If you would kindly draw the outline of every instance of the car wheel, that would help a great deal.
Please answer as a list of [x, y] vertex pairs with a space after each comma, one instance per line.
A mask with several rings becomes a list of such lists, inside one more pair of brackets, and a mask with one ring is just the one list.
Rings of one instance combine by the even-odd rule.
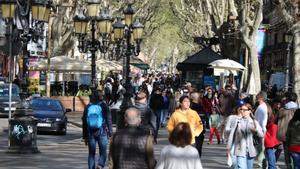
[[59, 133], [61, 135], [66, 135], [67, 133], [67, 127], [65, 125], [64, 129], [63, 127]]

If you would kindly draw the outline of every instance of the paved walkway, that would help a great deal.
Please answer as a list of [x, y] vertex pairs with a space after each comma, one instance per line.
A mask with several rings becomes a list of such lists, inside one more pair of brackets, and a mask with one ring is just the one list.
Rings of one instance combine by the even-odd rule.
[[[204, 142], [203, 146], [202, 159], [201, 157], [202, 164], [204, 169], [221, 169], [228, 168], [226, 162], [227, 159], [225, 155], [226, 150], [225, 149], [226, 144], [216, 144], [216, 140], [213, 140], [215, 144], [207, 145], [209, 132], [206, 132], [205, 142]], [[168, 139], [168, 133], [165, 128], [161, 128], [159, 132], [158, 140], [158, 144], [154, 146], [155, 156], [155, 157], [158, 161], [160, 154], [160, 153], [163, 147], [169, 144]], [[82, 112], [71, 112], [67, 114], [69, 122], [79, 127], [81, 127], [81, 120]], [[286, 168], [283, 166], [285, 166], [283, 162], [283, 152], [280, 159], [278, 163], [279, 168]], [[115, 125], [113, 126], [114, 130], [116, 129]]]

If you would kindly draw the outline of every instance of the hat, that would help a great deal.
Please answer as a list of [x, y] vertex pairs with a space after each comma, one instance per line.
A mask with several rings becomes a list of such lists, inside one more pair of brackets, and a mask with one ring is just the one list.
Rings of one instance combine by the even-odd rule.
[[236, 107], [239, 108], [246, 104], [247, 103], [243, 100], [240, 99], [236, 101]]

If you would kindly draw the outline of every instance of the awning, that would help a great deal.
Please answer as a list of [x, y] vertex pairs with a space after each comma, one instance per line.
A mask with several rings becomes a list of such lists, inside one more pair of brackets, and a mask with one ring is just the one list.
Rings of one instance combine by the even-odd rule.
[[99, 60], [97, 60], [96, 63], [98, 69], [101, 70], [107, 71], [116, 70], [122, 70], [122, 65], [120, 63], [112, 61], [101, 59]]
[[[65, 72], [91, 72], [91, 64], [89, 61], [76, 59], [68, 57], [69, 56], [57, 56], [50, 59], [50, 71]], [[44, 70], [44, 71], [49, 69], [48, 68], [47, 58], [40, 58], [40, 60], [34, 62], [30, 62], [29, 66], [29, 70], [35, 70], [39, 71]]]
[[222, 56], [215, 52], [210, 48], [207, 47], [190, 56], [185, 60], [182, 62], [177, 64], [176, 68], [181, 71], [190, 71], [203, 69], [208, 67], [208, 64], [216, 60], [224, 58]]
[[146, 63], [142, 61], [143, 60], [137, 57], [134, 56], [130, 58], [130, 65], [134, 66], [140, 69], [145, 70], [149, 69], [151, 67]]

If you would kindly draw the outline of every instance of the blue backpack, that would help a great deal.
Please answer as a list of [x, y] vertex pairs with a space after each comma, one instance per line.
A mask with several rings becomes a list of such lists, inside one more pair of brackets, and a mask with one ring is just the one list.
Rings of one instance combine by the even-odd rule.
[[100, 129], [102, 126], [104, 120], [103, 118], [102, 109], [100, 105], [98, 104], [91, 104], [88, 109], [87, 112], [87, 124], [88, 128], [93, 129]]

